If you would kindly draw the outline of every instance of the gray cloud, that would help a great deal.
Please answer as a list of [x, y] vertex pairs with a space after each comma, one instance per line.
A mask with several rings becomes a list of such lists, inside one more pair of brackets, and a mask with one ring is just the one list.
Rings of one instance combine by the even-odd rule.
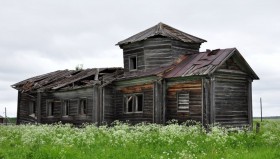
[[188, 33], [206, 39], [207, 43], [203, 44], [201, 50], [221, 48], [236, 47], [262, 80], [253, 82], [254, 115], [260, 114], [257, 108], [259, 97], [264, 99], [266, 107], [266, 115], [280, 115], [280, 109], [277, 104], [280, 91], [278, 63], [280, 48], [280, 20], [280, 12], [278, 8], [280, 1], [276, 0], [263, 1], [247, 0], [226, 1], [220, 0], [196, 1], [189, 0], [183, 1], [158, 0], [152, 1], [145, 0], [139, 1], [115, 1], [111, 0], [97, 1], [84, 0], [80, 1], [72, 0], [44, 0], [40, 1], [33, 0], [17, 1], [0, 1], [0, 93], [0, 114], [7, 105], [11, 115], [16, 115], [16, 91], [10, 88], [11, 84], [33, 76], [60, 69], [73, 69], [78, 64], [84, 64], [84, 67], [103, 67], [122, 66], [122, 51], [114, 44], [159, 22], [163, 22]]

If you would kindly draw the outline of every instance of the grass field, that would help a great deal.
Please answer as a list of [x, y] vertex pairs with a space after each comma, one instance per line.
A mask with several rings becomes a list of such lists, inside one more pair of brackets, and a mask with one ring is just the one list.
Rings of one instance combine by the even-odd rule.
[[98, 158], [139, 158], [143, 159], [152, 158], [158, 159], [159, 158], [178, 158], [187, 159], [200, 158], [225, 159], [230, 158], [239, 159], [261, 159], [280, 158], [280, 120], [265, 120], [261, 125], [261, 131], [257, 134], [253, 131], [237, 131], [233, 132], [218, 126], [212, 127], [212, 131], [208, 133], [199, 124], [194, 126], [179, 125], [175, 123], [166, 126], [162, 126], [154, 124], [142, 124], [131, 126], [125, 123], [116, 122], [112, 127], [103, 126], [99, 127], [92, 125], [88, 125], [83, 128], [74, 128], [69, 125], [55, 124], [57, 125], [42, 125], [38, 126], [34, 125], [4, 126], [0, 126], [0, 158], [11, 159], [15, 159], [24, 158], [28, 159], [33, 158], [43, 159], [62, 158], [68, 159], [69, 158], [89, 158], [93, 159]]

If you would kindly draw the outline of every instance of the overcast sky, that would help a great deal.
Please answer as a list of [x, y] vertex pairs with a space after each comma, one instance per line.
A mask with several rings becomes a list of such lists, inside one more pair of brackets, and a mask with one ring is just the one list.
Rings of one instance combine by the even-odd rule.
[[165, 23], [180, 30], [204, 39], [209, 42], [202, 44], [201, 51], [208, 49], [227, 48], [236, 47], [261, 79], [253, 82], [253, 116], [260, 116], [259, 105], [259, 100], [262, 96], [263, 104], [263, 116], [280, 116], [280, 70], [280, 0], [234, 0], [230, 1], [220, 0], [142, 0], [138, 1], [126, 0], [104, 0], [100, 1], [86, 0], [0, 0], [0, 115], [4, 116], [4, 107], [7, 107], [8, 116], [16, 116], [17, 108], [17, 91], [9, 86], [15, 83], [30, 77], [57, 70], [68, 69], [74, 69], [79, 64], [83, 64], [83, 68], [123, 66], [122, 50], [114, 44], [161, 22]]

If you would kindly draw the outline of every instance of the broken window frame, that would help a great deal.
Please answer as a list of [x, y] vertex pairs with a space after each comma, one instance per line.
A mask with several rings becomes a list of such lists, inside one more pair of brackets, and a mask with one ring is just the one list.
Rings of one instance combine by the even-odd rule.
[[[137, 93], [133, 94], [128, 94], [124, 95], [124, 113], [128, 114], [131, 113], [143, 113], [144, 101], [144, 95], [141, 93]], [[140, 106], [140, 101], [141, 100], [141, 107]], [[139, 99], [140, 95], [141, 97], [140, 99], [139, 101]], [[131, 102], [131, 105], [128, 103]], [[140, 111], [139, 108], [140, 108], [142, 109]], [[131, 110], [130, 108], [131, 106]]]
[[87, 115], [87, 98], [80, 98], [79, 101], [79, 115]]
[[54, 101], [52, 100], [47, 100], [46, 103], [46, 113], [47, 117], [53, 117], [54, 115]]
[[130, 56], [129, 56], [128, 60], [129, 58], [129, 71], [133, 71], [137, 70], [138, 63], [137, 62], [137, 56], [136, 55]]
[[[190, 92], [188, 91], [179, 91], [181, 92], [177, 92], [177, 111], [180, 112], [184, 112], [189, 113], [190, 111]], [[185, 95], [185, 99], [181, 99], [184, 98]]]
[[63, 117], [68, 117], [70, 113], [70, 100], [66, 99], [68, 100], [65, 100], [63, 101], [62, 114]]
[[29, 101], [29, 115], [33, 115], [36, 116], [36, 103], [33, 99], [32, 101]]

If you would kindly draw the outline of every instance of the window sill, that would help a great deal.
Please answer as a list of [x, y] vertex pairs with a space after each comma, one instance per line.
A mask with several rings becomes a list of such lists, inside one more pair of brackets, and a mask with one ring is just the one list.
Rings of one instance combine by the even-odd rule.
[[129, 69], [129, 72], [133, 72], [137, 71], [137, 69]]
[[124, 112], [124, 114], [142, 114], [143, 112], [142, 110], [141, 112], [139, 111], [137, 112]]
[[30, 114], [29, 115], [29, 116], [34, 117], [36, 117], [36, 114], [34, 113]]
[[54, 116], [47, 116], [47, 118], [54, 118]]
[[61, 117], [63, 118], [69, 118], [69, 115], [65, 115], [63, 116]]
[[184, 113], [189, 113], [189, 111], [181, 110], [177, 110], [177, 112]]

